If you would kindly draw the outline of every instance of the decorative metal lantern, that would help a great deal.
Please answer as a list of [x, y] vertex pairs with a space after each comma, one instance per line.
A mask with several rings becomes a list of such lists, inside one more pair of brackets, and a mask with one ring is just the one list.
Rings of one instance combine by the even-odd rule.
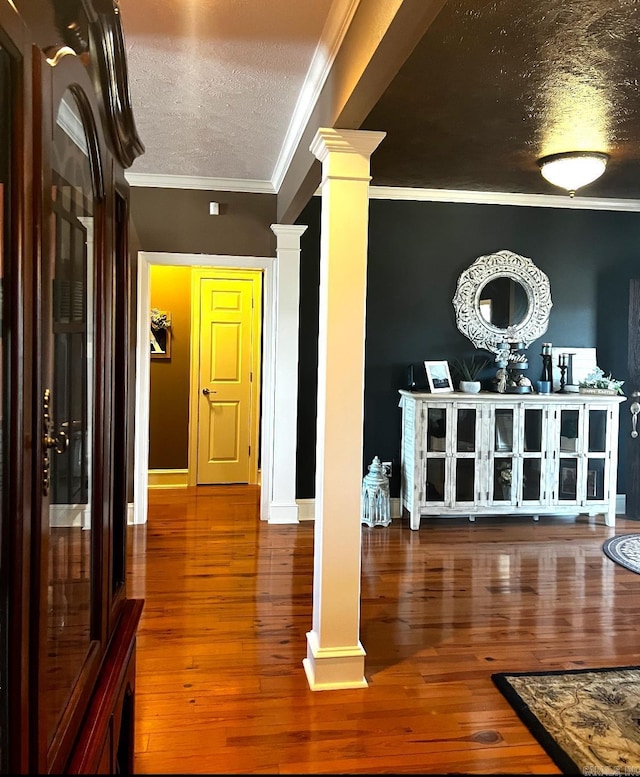
[[388, 526], [391, 522], [389, 479], [385, 474], [379, 457], [375, 456], [372, 462], [368, 467], [369, 473], [363, 478], [362, 491], [362, 509], [361, 522], [371, 527], [376, 526]]

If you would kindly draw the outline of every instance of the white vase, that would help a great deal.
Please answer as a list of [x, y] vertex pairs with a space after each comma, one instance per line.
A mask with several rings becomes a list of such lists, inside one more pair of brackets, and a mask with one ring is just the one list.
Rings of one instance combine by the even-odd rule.
[[460, 391], [464, 393], [479, 393], [481, 389], [481, 381], [460, 381], [459, 386]]

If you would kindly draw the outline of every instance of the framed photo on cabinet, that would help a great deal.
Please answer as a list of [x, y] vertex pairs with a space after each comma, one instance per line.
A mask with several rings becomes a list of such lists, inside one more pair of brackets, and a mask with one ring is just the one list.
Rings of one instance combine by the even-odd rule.
[[452, 392], [454, 389], [448, 363], [445, 359], [444, 361], [424, 361], [425, 370], [429, 386], [431, 393]]

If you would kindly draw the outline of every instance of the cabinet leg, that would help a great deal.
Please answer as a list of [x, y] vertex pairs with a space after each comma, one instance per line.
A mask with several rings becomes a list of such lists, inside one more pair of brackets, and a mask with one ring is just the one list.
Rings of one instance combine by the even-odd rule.
[[413, 530], [418, 530], [420, 525], [420, 512], [410, 512], [410, 528]]
[[475, 515], [468, 515], [468, 520], [471, 522], [475, 522], [476, 518]]
[[616, 515], [615, 508], [615, 503], [614, 506], [606, 511], [605, 516], [605, 524], [608, 526], [615, 526]]
[[538, 515], [533, 515], [533, 520], [535, 521], [539, 521], [540, 516]]

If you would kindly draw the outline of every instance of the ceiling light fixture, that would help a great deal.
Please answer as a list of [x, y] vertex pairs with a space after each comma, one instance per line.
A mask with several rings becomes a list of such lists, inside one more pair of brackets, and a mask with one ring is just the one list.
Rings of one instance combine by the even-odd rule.
[[594, 181], [603, 174], [609, 158], [607, 154], [599, 152], [585, 152], [577, 151], [553, 154], [541, 158], [537, 161], [543, 177], [551, 183], [568, 191], [570, 196], [574, 196], [577, 189]]

